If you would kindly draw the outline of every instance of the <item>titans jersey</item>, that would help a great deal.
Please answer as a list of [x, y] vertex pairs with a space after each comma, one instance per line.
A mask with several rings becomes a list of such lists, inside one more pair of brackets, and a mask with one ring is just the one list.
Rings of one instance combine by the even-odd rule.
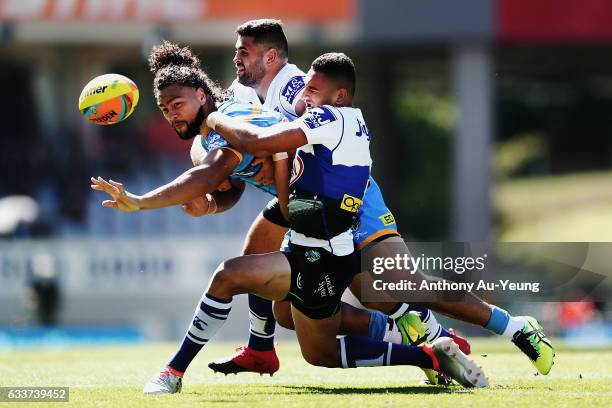
[[[291, 188], [303, 190], [333, 200], [338, 200], [340, 210], [352, 213], [357, 213], [367, 186], [370, 173], [371, 159], [369, 149], [370, 140], [361, 111], [351, 107], [336, 107], [325, 105], [311, 110], [296, 120], [306, 136], [308, 144], [298, 148], [294, 159], [291, 182]], [[353, 235], [351, 229], [327, 240], [308, 237], [295, 231], [290, 231], [290, 242], [300, 245], [312, 247], [321, 247], [341, 256], [353, 252]]]
[[[231, 178], [242, 180], [256, 187], [273, 195], [277, 194], [276, 189], [274, 185], [265, 185], [255, 182], [254, 177], [260, 169], [261, 165], [253, 166], [252, 163], [255, 158], [253, 155], [238, 151], [230, 146], [228, 142], [220, 135], [216, 131], [211, 131], [207, 137], [200, 138], [202, 148], [207, 152], [220, 148], [226, 148], [231, 150], [240, 158], [240, 162], [231, 174]], [[238, 103], [235, 99], [230, 99], [219, 106], [218, 111], [232, 117], [238, 117], [242, 118], [247, 122], [260, 127], [268, 127], [282, 122], [286, 120], [282, 114], [257, 105], [250, 105]], [[192, 146], [192, 156], [195, 149]]]
[[[288, 120], [292, 121], [297, 118], [296, 107], [301, 97], [305, 84], [305, 74], [293, 64], [286, 64], [277, 74], [270, 84], [263, 105], [284, 115]], [[243, 85], [234, 80], [229, 89], [230, 93], [238, 100], [245, 103], [258, 104], [262, 104], [259, 99], [254, 89]]]

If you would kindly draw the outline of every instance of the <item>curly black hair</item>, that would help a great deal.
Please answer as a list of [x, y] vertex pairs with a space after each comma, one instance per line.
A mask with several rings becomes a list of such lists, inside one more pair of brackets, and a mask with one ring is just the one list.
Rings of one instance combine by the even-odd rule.
[[157, 99], [161, 90], [171, 85], [176, 84], [197, 88], [201, 88], [216, 102], [220, 102], [225, 98], [223, 90], [202, 70], [200, 60], [189, 47], [182, 47], [167, 40], [153, 47], [148, 58], [149, 68], [154, 75], [153, 90]]

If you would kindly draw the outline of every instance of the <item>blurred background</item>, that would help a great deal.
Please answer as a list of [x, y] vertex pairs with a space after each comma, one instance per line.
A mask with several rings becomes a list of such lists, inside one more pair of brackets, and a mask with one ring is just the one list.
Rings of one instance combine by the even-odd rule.
[[[218, 262], [239, 253], [246, 230], [269, 198], [249, 187], [238, 206], [226, 214], [193, 220], [177, 208], [126, 214], [101, 208], [102, 195], [89, 190], [89, 177], [98, 175], [124, 182], [129, 190], [139, 194], [166, 182], [190, 167], [189, 142], [180, 141], [158, 111], [151, 92], [152, 79], [145, 60], [150, 48], [164, 38], [194, 47], [211, 76], [227, 87], [234, 78], [233, 55], [236, 25], [253, 18], [282, 18], [290, 47], [290, 61], [305, 70], [316, 56], [328, 51], [343, 51], [354, 59], [358, 72], [357, 99], [373, 136], [374, 174], [405, 237], [412, 240], [537, 241], [612, 241], [612, 2], [605, 0], [408, 0], [310, 0], [305, 4], [268, 0], [0, 0], [0, 107], [0, 346], [174, 339], [182, 335], [194, 307]], [[135, 112], [126, 122], [105, 128], [83, 121], [76, 106], [82, 87], [95, 76], [110, 72], [124, 74], [139, 84], [141, 99]], [[551, 333], [572, 337], [596, 333], [602, 346], [610, 345], [610, 303], [587, 301], [568, 304], [505, 304], [515, 315], [526, 311], [541, 318]], [[244, 296], [221, 336], [228, 339], [246, 339], [248, 327]], [[478, 329], [460, 326], [473, 335], [486, 334]]]

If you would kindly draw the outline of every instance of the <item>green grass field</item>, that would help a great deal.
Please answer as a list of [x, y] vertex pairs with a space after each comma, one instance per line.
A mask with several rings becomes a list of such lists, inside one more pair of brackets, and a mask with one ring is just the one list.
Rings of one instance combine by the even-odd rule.
[[[177, 395], [147, 396], [142, 395], [142, 385], [174, 351], [175, 344], [88, 348], [41, 351], [30, 350], [0, 351], [0, 386], [70, 386], [70, 406], [116, 407], [121, 406], [191, 406], [204, 404], [208, 406], [279, 406], [302, 407], [325, 406], [391, 407], [400, 406], [462, 406], [496, 408], [504, 406], [557, 407], [612, 406], [612, 350], [586, 351], [565, 350], [558, 347], [555, 367], [549, 376], [534, 376], [535, 370], [528, 360], [508, 343], [497, 339], [473, 341], [473, 356], [482, 363], [491, 379], [490, 389], [466, 390], [460, 387], [433, 387], [419, 383], [424, 378], [419, 369], [410, 367], [361, 368], [348, 370], [316, 368], [308, 365], [302, 360], [297, 343], [281, 343], [278, 348], [281, 360], [281, 369], [274, 377], [245, 374], [225, 376], [213, 373], [205, 366], [209, 360], [232, 352], [232, 345], [224, 343], [207, 347], [191, 366], [184, 381], [183, 392]], [[51, 403], [56, 407], [63, 404]]]

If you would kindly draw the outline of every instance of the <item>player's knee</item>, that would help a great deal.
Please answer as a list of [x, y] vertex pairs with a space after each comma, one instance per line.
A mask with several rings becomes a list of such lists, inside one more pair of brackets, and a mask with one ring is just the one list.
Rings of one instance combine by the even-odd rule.
[[293, 330], [295, 329], [293, 319], [291, 313], [290, 303], [286, 301], [282, 302], [275, 302], [273, 308], [274, 316], [278, 324], [282, 327], [286, 329]]
[[240, 293], [240, 284], [238, 264], [234, 259], [222, 262], [217, 268], [213, 275], [210, 286], [210, 289], [214, 291], [214, 293], [218, 293], [229, 296], [232, 296]]

